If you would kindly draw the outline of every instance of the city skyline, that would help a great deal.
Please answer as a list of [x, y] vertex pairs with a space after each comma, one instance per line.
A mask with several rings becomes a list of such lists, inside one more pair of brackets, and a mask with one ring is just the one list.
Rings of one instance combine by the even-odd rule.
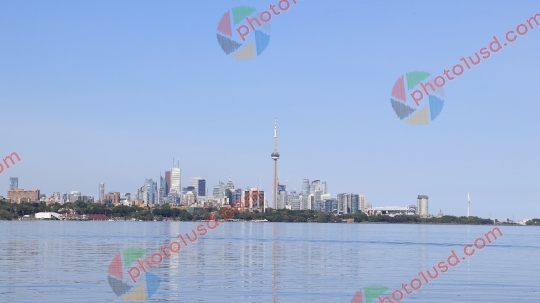
[[[351, 213], [351, 208], [367, 212], [368, 207], [374, 211], [385, 209], [400, 209], [404, 211], [413, 203], [385, 205], [373, 204], [365, 200], [365, 195], [345, 192], [336, 193], [333, 199], [327, 191], [327, 181], [321, 182], [317, 179], [310, 184], [308, 179], [303, 179], [300, 195], [295, 197], [296, 187], [286, 189], [288, 178], [284, 185], [278, 182], [277, 160], [279, 156], [277, 149], [277, 128], [276, 119], [274, 119], [274, 149], [271, 156], [274, 166], [274, 181], [272, 191], [276, 190], [276, 194], [272, 194], [272, 203], [263, 207], [280, 208], [285, 208], [285, 204], [280, 204], [282, 199], [280, 192], [284, 192], [285, 200], [293, 198], [286, 203], [289, 209], [293, 202], [301, 206], [292, 206], [292, 209], [315, 209], [328, 212], [332, 207], [339, 213]], [[165, 171], [163, 175], [159, 173], [159, 185], [151, 178], [145, 179], [143, 187], [131, 192], [105, 190], [105, 183], [99, 182], [98, 195], [87, 195], [93, 198], [93, 202], [114, 201], [119, 202], [122, 195], [125, 200], [127, 194], [132, 201], [142, 200], [146, 203], [152, 200], [154, 204], [172, 203], [171, 200], [163, 200], [163, 192], [161, 186], [165, 187], [165, 196], [178, 194], [182, 198], [190, 190], [200, 197], [202, 192], [207, 193], [206, 179], [201, 177], [189, 177], [188, 187], [181, 187], [182, 179], [180, 161], [173, 158], [173, 167]], [[435, 213], [429, 213], [428, 201], [429, 197], [425, 195], [418, 195], [416, 209], [420, 217], [435, 216]], [[87, 197], [77, 190], [60, 192], [53, 190], [52, 197], [62, 192], [61, 197], [76, 195]], [[18, 177], [10, 177], [9, 190], [18, 189]], [[143, 188], [151, 188], [152, 198], [145, 196], [141, 198]], [[263, 192], [265, 191], [258, 182], [256, 186], [239, 187], [235, 189], [245, 189], [256, 188]], [[224, 184], [221, 179], [213, 185], [214, 191], [207, 197], [212, 197], [217, 186]], [[305, 197], [313, 197], [309, 199], [315, 199], [315, 190], [320, 190], [318, 200], [307, 201]], [[38, 194], [52, 196], [39, 189], [31, 189], [25, 188], [25, 190], [33, 191], [37, 190]], [[469, 191], [467, 194], [467, 217], [469, 217], [470, 203]], [[227, 184], [232, 184], [232, 177], [230, 174]], [[356, 205], [353, 201], [353, 196], [356, 196]], [[327, 196], [321, 200], [321, 195]], [[198, 186], [202, 187], [200, 192]], [[186, 203], [180, 199], [181, 203]]]
[[[308, 179], [303, 179], [300, 194], [298, 195], [295, 187], [286, 191], [288, 180], [284, 184], [280, 184], [278, 180], [279, 172], [277, 166], [277, 161], [281, 155], [277, 152], [277, 118], [274, 119], [273, 151], [271, 155], [273, 167], [272, 201], [263, 200], [270, 203], [262, 207], [281, 208], [298, 209], [314, 209], [324, 211], [332, 209], [338, 213], [349, 213], [359, 211], [365, 212], [373, 206], [372, 214], [379, 210], [387, 210], [409, 212], [409, 208], [412, 204], [406, 203], [405, 208], [396, 203], [383, 206], [366, 202], [364, 194], [354, 194], [346, 192], [335, 193], [334, 199], [327, 191], [327, 181], [321, 182], [317, 179], [310, 184]], [[60, 195], [65, 198], [74, 195], [84, 197], [93, 198], [92, 202], [118, 202], [122, 199], [127, 199], [132, 201], [141, 200], [148, 204], [179, 203], [187, 205], [196, 200], [183, 201], [187, 193], [205, 197], [213, 197], [217, 187], [225, 184], [220, 180], [214, 185], [212, 195], [207, 195], [208, 191], [205, 178], [199, 177], [189, 177], [188, 187], [182, 187], [182, 178], [180, 160], [173, 159], [173, 166], [163, 174], [159, 173], [159, 184], [151, 178], [145, 179], [144, 185], [133, 192], [126, 192], [105, 190], [105, 183], [100, 181], [98, 195], [84, 195], [78, 190], [65, 191]], [[429, 197], [425, 195], [418, 195], [416, 210], [420, 217], [434, 216], [435, 214], [429, 213], [428, 201]], [[261, 178], [256, 186], [239, 187], [234, 189], [241, 190], [244, 195], [244, 190], [256, 189], [265, 192], [260, 185]], [[18, 189], [18, 177], [10, 177], [9, 190]], [[45, 195], [54, 197], [63, 192], [53, 191], [50, 196], [37, 188], [38, 195]], [[467, 192], [467, 218], [470, 214], [470, 199], [469, 192]], [[232, 178], [230, 174], [227, 185], [232, 184]], [[165, 200], [168, 196], [174, 198]], [[24, 189], [33, 191], [36, 189]], [[281, 191], [285, 195], [280, 195]]]
[[[166, 203], [180, 204], [185, 207], [196, 206], [203, 206], [203, 203], [209, 202], [215, 206], [234, 206], [234, 201], [238, 201], [241, 196], [253, 196], [255, 191], [260, 198], [256, 202], [252, 199], [249, 206], [263, 209], [270, 206], [266, 204], [260, 205], [260, 201], [267, 202], [265, 191], [258, 187], [235, 187], [230, 175], [226, 185], [220, 181], [213, 186], [212, 194], [208, 196], [206, 188], [206, 180], [200, 177], [190, 177], [190, 185], [182, 189], [180, 198], [176, 199], [176, 191], [167, 192], [164, 178], [160, 175], [160, 189], [152, 179], [146, 179], [143, 186], [138, 189], [135, 194], [110, 191], [105, 195], [105, 183], [99, 183], [99, 199], [92, 196], [83, 195], [80, 191], [63, 192], [65, 193], [55, 192], [51, 195], [40, 193], [40, 190], [24, 190], [17, 187], [18, 177], [10, 177], [10, 192], [14, 191], [13, 195], [19, 199], [26, 193], [33, 197], [42, 197], [41, 201], [53, 201], [58, 203], [73, 202], [77, 200], [94, 203], [109, 203], [131, 205], [138, 201], [142, 201], [148, 205], [158, 205]], [[327, 191], [327, 181], [314, 180], [310, 184], [309, 179], [303, 179], [301, 191], [297, 193], [296, 188], [287, 191], [287, 184], [278, 184], [277, 207], [270, 208], [284, 208], [294, 210], [313, 210], [329, 212], [336, 214], [357, 213], [361, 212], [370, 215], [408, 215], [415, 214], [423, 218], [432, 217], [440, 217], [444, 215], [441, 209], [437, 215], [429, 212], [428, 195], [417, 195], [417, 205], [409, 204], [405, 206], [388, 206], [373, 205], [366, 200], [364, 194], [344, 193], [337, 193], [334, 199]], [[468, 192], [467, 217], [469, 217], [470, 199]], [[195, 185], [202, 187], [197, 189]], [[228, 197], [228, 201], [222, 199]], [[15, 203], [21, 200], [14, 200]]]

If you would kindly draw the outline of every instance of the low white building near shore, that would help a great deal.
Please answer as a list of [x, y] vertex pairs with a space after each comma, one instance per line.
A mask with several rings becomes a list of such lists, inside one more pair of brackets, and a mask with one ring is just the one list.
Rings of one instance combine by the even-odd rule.
[[35, 214], [35, 218], [41, 220], [63, 220], [63, 218], [60, 214], [53, 212], [40, 212]]

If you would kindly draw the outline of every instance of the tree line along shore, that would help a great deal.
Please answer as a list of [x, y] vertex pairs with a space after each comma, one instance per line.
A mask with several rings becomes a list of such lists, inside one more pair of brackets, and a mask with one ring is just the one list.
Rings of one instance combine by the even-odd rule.
[[[204, 208], [186, 209], [174, 207], [168, 204], [157, 205], [152, 208], [147, 207], [129, 206], [120, 205], [116, 206], [97, 203], [87, 203], [82, 201], [70, 202], [63, 204], [47, 204], [43, 202], [24, 202], [16, 204], [0, 199], [0, 220], [16, 220], [26, 218], [31, 218], [38, 212], [53, 212], [65, 215], [66, 219], [89, 220], [99, 214], [101, 219], [147, 221], [197, 221], [210, 219], [212, 213], [217, 220], [224, 219], [223, 212], [226, 208], [218, 208], [214, 207]], [[468, 217], [464, 216], [459, 217], [448, 215], [438, 217], [422, 218], [418, 216], [407, 216], [403, 215], [393, 216], [381, 215], [371, 216], [361, 213], [337, 215], [332, 213], [310, 210], [267, 209], [266, 212], [254, 211], [233, 212], [232, 220], [247, 221], [259, 220], [273, 222], [303, 222], [336, 223], [346, 222], [385, 223], [434, 224], [457, 224], [480, 225], [507, 224], [504, 222], [472, 216]], [[540, 219], [529, 220], [526, 225], [540, 225]]]

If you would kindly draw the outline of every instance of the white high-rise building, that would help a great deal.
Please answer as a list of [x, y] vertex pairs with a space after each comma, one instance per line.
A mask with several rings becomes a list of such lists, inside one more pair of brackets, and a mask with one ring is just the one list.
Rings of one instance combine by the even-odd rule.
[[321, 183], [320, 180], [315, 180], [311, 182], [309, 194], [314, 195], [315, 195], [315, 192], [320, 190]]
[[170, 173], [171, 171], [171, 185], [170, 192], [172, 192], [176, 193], [176, 195], [180, 196], [181, 194], [181, 169], [177, 167], [172, 167]]
[[309, 195], [310, 188], [309, 179], [303, 179], [302, 189], [301, 194], [304, 195]]
[[281, 191], [279, 191], [278, 204], [277, 208], [280, 209], [284, 209], [288, 203], [287, 200], [287, 191], [283, 190]]
[[419, 216], [422, 217], [428, 217], [429, 215], [428, 207], [429, 201], [428, 202], [429, 197], [426, 195], [418, 195], [417, 206], [417, 211]]
[[359, 196], [359, 203], [360, 211], [364, 213], [368, 212], [367, 211], [371, 206], [365, 200], [365, 196], [361, 194]]
[[322, 195], [328, 194], [327, 193], [327, 184], [326, 182], [322, 182], [320, 187], [321, 189]]

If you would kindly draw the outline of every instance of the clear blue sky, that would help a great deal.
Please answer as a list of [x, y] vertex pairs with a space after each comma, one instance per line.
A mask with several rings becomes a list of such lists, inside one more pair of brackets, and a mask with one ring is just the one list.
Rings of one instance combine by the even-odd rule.
[[395, 80], [408, 71], [421, 70], [438, 74], [490, 44], [495, 34], [502, 39], [505, 33], [540, 12], [538, 1], [326, 1], [304, 0], [272, 20], [272, 35], [267, 49], [254, 60], [240, 61], [227, 57], [216, 42], [216, 27], [225, 10], [244, 4], [263, 10], [278, 0], [234, 1], [0, 1], [0, 106], [2, 131], [0, 150], [2, 158], [15, 151], [23, 160], [0, 175], [0, 195], [6, 195], [10, 176], [18, 176], [20, 188], [40, 189], [42, 193], [77, 191], [97, 196], [99, 182], [105, 182], [107, 191], [134, 192], [148, 178], [159, 179], [159, 173], [171, 168], [173, 157], [180, 160], [183, 187], [194, 176], [205, 177], [209, 187], [232, 176], [236, 187], [254, 186], [262, 175], [262, 188], [271, 191], [273, 119], [278, 118], [279, 168], [282, 183], [289, 177], [288, 188], [301, 188], [302, 178], [324, 180], [333, 196], [341, 192], [363, 193], [374, 206], [415, 204], [417, 194], [430, 195], [430, 211], [465, 216], [467, 192], [471, 193], [473, 215], [503, 219], [540, 217], [540, 69], [540, 26], [446, 85], [446, 101], [440, 116], [426, 126], [409, 125], [398, 119], [390, 106], [390, 93]]

